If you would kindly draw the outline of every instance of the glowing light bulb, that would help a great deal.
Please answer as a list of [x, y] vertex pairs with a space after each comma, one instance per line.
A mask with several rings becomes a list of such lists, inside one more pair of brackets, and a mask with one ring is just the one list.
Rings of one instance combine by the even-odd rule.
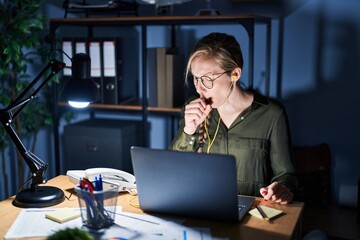
[[89, 102], [82, 102], [68, 101], [69, 105], [75, 108], [84, 108], [88, 106], [89, 104]]

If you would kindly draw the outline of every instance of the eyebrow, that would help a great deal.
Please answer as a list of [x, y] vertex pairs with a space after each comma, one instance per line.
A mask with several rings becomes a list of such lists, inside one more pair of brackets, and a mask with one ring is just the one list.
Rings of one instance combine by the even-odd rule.
[[192, 72], [191, 74], [193, 77], [198, 78], [203, 77], [209, 75], [213, 75], [216, 73], [207, 72], [209, 73], [206, 73], [203, 75], [199, 77], [195, 76]]

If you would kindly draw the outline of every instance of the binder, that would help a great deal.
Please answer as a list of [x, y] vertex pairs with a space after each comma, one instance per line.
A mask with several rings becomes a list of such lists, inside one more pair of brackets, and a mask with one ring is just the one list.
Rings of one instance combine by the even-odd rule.
[[183, 56], [179, 54], [176, 48], [155, 47], [155, 48], [147, 48], [147, 72], [149, 88], [148, 97], [148, 105], [152, 107], [159, 107], [170, 108], [182, 106], [185, 98], [184, 81], [184, 67]]
[[[101, 78], [101, 41], [97, 39], [90, 39], [88, 49], [89, 47], [89, 54], [91, 61], [91, 77], [92, 79], [95, 83], [99, 90], [102, 99], [103, 94], [103, 88]], [[101, 103], [103, 103], [103, 102], [101, 98]]]
[[156, 48], [147, 48], [146, 57], [147, 55], [146, 64], [146, 71], [148, 87], [148, 106], [155, 107], [157, 106], [157, 78], [156, 74], [157, 70], [156, 63], [155, 58], [156, 60]]
[[102, 71], [103, 75], [102, 82], [102, 86], [103, 90], [102, 91], [103, 95], [102, 100], [104, 104], [118, 104], [118, 81], [117, 66], [116, 62], [117, 55], [116, 53], [118, 46], [116, 46], [118, 41], [114, 39], [103, 39], [102, 44]]
[[166, 53], [167, 49], [165, 48], [157, 48], [156, 60], [157, 68], [157, 106], [160, 107], [166, 107], [167, 105], [167, 99], [166, 94], [167, 96], [166, 90], [167, 92], [166, 81]]
[[89, 43], [89, 54], [91, 61], [91, 77], [98, 78], [102, 77], [101, 76], [101, 62], [100, 55], [101, 57], [100, 44], [101, 44], [99, 40], [95, 40], [91, 39]]
[[[70, 38], [63, 38], [61, 41], [61, 47], [63, 52], [62, 55], [62, 59], [65, 64], [65, 68], [63, 70], [63, 76], [60, 83], [60, 92], [59, 96], [62, 96], [62, 94], [61, 94], [64, 88], [70, 79], [72, 74], [72, 70], [71, 68], [72, 64], [72, 60], [71, 60], [75, 52], [74, 39]], [[62, 100], [66, 100], [67, 99], [59, 98]]]
[[184, 77], [184, 60], [183, 55], [175, 53], [173, 54], [166, 54], [166, 103], [165, 107], [172, 108], [177, 107], [181, 107], [185, 100]]
[[69, 57], [72, 58], [73, 54], [73, 43], [72, 39], [70, 39], [64, 38], [62, 41], [62, 51], [66, 53], [68, 56], [66, 56], [63, 52], [62, 57], [62, 59], [65, 64], [65, 67], [63, 71], [63, 75], [67, 77], [70, 76], [71, 76], [72, 70], [71, 72], [71, 67], [72, 63], [70, 58], [69, 60]]
[[167, 99], [166, 98], [166, 53], [167, 49], [163, 47], [156, 47], [154, 48], [147, 48], [147, 70], [149, 90], [148, 95], [148, 105], [154, 107], [165, 107]]
[[75, 53], [87, 53], [86, 41], [83, 39], [76, 39], [75, 44]]

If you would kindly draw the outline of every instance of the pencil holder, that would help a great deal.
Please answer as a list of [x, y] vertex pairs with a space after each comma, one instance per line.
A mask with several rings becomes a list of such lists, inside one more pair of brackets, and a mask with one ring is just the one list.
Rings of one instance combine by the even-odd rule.
[[77, 193], [79, 204], [81, 211], [81, 216], [83, 225], [89, 228], [95, 229], [99, 229], [107, 227], [113, 224], [115, 216], [116, 211], [117, 199], [119, 192], [119, 185], [109, 184], [101, 191], [91, 191], [83, 189], [78, 185], [74, 188]]

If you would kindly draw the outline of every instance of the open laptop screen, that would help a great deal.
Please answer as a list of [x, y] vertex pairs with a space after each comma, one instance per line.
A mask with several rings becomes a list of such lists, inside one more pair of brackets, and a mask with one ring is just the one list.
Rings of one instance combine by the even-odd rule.
[[202, 154], [190, 152], [182, 152], [166, 150], [152, 149], [140, 147], [132, 147], [131, 152], [132, 162], [135, 176], [140, 207], [143, 211], [177, 215], [195, 218], [207, 219], [232, 222], [239, 221], [235, 158], [231, 155], [209, 154]]

